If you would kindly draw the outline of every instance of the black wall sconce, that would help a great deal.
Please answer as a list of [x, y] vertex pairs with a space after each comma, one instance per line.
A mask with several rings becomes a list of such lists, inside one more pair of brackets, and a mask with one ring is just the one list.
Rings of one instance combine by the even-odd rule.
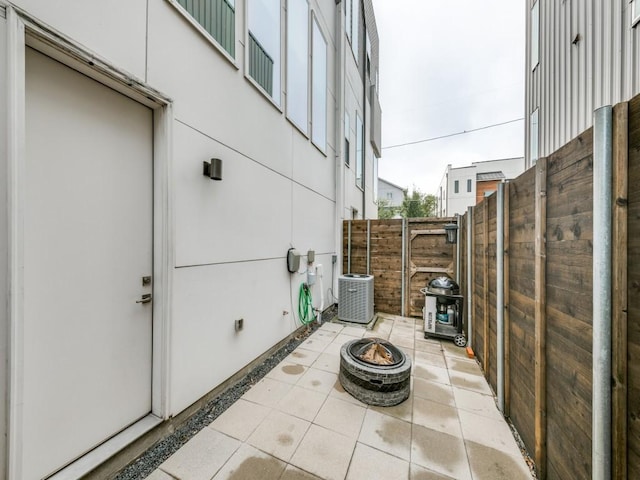
[[218, 158], [213, 158], [208, 162], [203, 160], [203, 175], [208, 177], [213, 180], [222, 180], [222, 160]]
[[447, 236], [446, 241], [447, 244], [453, 244], [457, 243], [457, 235], [458, 225], [455, 223], [444, 224], [444, 228]]

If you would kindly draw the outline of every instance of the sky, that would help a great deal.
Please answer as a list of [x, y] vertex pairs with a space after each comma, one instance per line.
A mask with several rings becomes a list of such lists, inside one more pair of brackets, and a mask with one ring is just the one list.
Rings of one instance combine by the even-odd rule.
[[410, 190], [417, 188], [423, 193], [436, 194], [448, 164], [454, 167], [469, 166], [471, 162], [524, 156], [524, 121], [520, 120], [504, 125], [442, 139], [392, 148], [388, 147], [457, 133], [523, 118], [524, 114], [525, 42], [525, 1], [516, 0], [373, 0], [380, 45], [380, 79], [379, 92], [382, 111], [382, 157], [379, 161], [379, 177]]

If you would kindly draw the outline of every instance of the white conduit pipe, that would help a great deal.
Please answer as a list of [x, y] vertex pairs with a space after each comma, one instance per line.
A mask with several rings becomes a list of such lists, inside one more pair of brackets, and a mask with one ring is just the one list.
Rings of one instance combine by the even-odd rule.
[[611, 303], [611, 221], [612, 195], [612, 106], [605, 106], [596, 110], [594, 114], [593, 159], [593, 344], [592, 437], [592, 480], [607, 480], [611, 478]]
[[323, 272], [322, 263], [315, 266], [316, 275], [319, 279], [320, 293], [320, 303], [319, 307], [317, 311], [317, 323], [322, 324], [322, 313], [324, 309], [324, 299], [323, 276]]
[[497, 333], [497, 386], [498, 408], [504, 414], [504, 311], [504, 183], [498, 184], [496, 222], [497, 229], [496, 234], [496, 311]]
[[471, 257], [472, 253], [473, 229], [473, 207], [469, 206], [467, 210], [467, 269], [466, 273], [467, 279], [467, 344], [471, 349], [472, 345], [472, 309], [473, 301], [472, 266], [474, 261]]

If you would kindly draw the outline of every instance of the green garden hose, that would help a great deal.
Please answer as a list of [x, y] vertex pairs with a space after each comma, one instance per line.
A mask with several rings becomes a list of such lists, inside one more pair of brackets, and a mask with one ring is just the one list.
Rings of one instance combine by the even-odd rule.
[[310, 287], [306, 283], [302, 283], [300, 287], [299, 294], [299, 298], [298, 313], [300, 321], [303, 325], [307, 325], [311, 323], [315, 320], [315, 313], [313, 307], [311, 291]]

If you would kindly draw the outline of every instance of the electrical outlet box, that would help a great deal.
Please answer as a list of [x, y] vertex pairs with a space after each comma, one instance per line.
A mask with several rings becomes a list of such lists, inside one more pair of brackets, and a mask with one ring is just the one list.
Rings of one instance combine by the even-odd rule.
[[315, 259], [315, 251], [313, 250], [309, 250], [307, 253], [307, 260], [308, 264], [310, 264], [314, 263]]
[[300, 266], [300, 255], [298, 251], [293, 248], [289, 248], [287, 255], [287, 268], [290, 273], [294, 273], [298, 271]]

